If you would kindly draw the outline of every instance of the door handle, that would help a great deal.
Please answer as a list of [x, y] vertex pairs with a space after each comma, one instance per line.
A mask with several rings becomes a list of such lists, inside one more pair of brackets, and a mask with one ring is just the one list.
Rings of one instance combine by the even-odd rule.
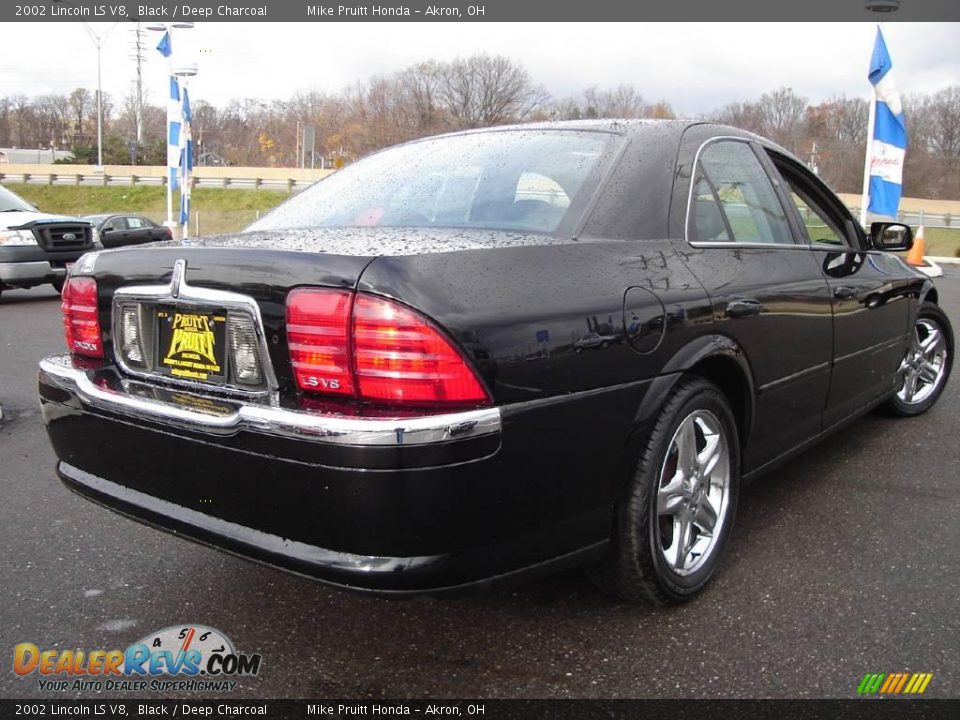
[[752, 298], [744, 298], [729, 302], [726, 307], [726, 315], [731, 318], [740, 318], [759, 315], [763, 307], [761, 302]]
[[839, 286], [834, 289], [834, 297], [838, 299], [849, 299], [855, 297], [857, 293], [857, 288], [850, 286]]

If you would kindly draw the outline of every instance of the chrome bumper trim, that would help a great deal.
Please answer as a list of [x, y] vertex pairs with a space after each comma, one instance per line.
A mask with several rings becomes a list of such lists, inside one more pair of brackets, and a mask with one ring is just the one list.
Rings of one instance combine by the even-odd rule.
[[0, 263], [0, 282], [40, 281], [51, 277], [66, 278], [66, 268], [55, 268], [47, 261], [33, 261], [29, 262], [18, 262]]
[[39, 362], [40, 381], [74, 394], [86, 406], [154, 422], [166, 422], [186, 429], [224, 435], [246, 430], [344, 446], [400, 446], [423, 445], [499, 433], [502, 427], [500, 408], [489, 408], [437, 415], [406, 418], [362, 418], [319, 414], [250, 403], [229, 399], [215, 398], [217, 405], [233, 409], [223, 413], [203, 412], [155, 399], [147, 399], [95, 384], [91, 378], [92, 371], [74, 367], [70, 355], [47, 357]]

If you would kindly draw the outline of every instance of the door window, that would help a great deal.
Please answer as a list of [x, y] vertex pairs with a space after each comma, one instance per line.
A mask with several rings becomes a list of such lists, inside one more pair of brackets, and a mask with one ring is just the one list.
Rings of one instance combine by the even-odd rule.
[[[793, 239], [784, 209], [766, 172], [749, 144], [739, 141], [720, 141], [709, 144], [701, 153], [691, 212], [691, 225], [695, 230], [691, 239], [697, 241], [724, 241], [732, 234], [732, 242], [793, 245]], [[718, 210], [723, 221], [722, 232], [716, 216]]]
[[771, 157], [788, 189], [790, 198], [795, 206], [808, 242], [818, 245], [841, 247], [849, 246], [850, 242], [844, 228], [845, 217], [843, 212], [825, 199], [825, 190], [817, 186], [818, 182], [811, 177], [806, 177], [807, 171], [795, 167], [784, 158], [770, 152]]

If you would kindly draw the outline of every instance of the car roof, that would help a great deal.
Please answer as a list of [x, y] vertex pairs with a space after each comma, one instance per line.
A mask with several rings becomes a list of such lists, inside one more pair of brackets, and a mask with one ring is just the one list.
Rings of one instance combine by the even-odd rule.
[[504, 131], [543, 131], [558, 130], [614, 133], [643, 142], [677, 145], [685, 132], [690, 128], [697, 127], [713, 135], [739, 137], [755, 141], [791, 157], [795, 157], [791, 152], [767, 138], [735, 127], [705, 120], [687, 119], [626, 119], [605, 118], [601, 119], [587, 119], [546, 121], [494, 126], [454, 131], [449, 133], [411, 140], [407, 144], [420, 142], [438, 137], [449, 137], [463, 135]]

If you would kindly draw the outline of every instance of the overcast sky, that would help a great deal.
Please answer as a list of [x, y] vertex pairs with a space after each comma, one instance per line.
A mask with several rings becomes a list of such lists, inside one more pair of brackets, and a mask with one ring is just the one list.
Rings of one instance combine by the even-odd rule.
[[[177, 61], [197, 60], [201, 73], [191, 82], [191, 97], [220, 105], [241, 96], [283, 100], [299, 89], [335, 90], [372, 75], [389, 73], [425, 59], [449, 59], [478, 52], [505, 55], [526, 66], [535, 82], [542, 83], [555, 98], [575, 94], [592, 85], [609, 87], [632, 82], [648, 101], [668, 100], [681, 115], [697, 115], [736, 100], [754, 99], [767, 90], [786, 85], [815, 103], [835, 94], [868, 97], [866, 71], [874, 40], [875, 24], [863, 23], [766, 24], [529, 23], [198, 23], [193, 30], [179, 31], [173, 40]], [[8, 24], [5, 28], [0, 73], [0, 95], [66, 93], [79, 86], [96, 88], [96, 51], [81, 22]], [[893, 59], [896, 81], [902, 92], [931, 92], [960, 83], [960, 23], [884, 23], [884, 33]], [[132, 88], [134, 77], [131, 24], [93, 23], [98, 34], [111, 30], [103, 50], [103, 87], [117, 102]], [[148, 35], [144, 81], [151, 103], [162, 104], [165, 91], [166, 61], [155, 49], [160, 33]]]

